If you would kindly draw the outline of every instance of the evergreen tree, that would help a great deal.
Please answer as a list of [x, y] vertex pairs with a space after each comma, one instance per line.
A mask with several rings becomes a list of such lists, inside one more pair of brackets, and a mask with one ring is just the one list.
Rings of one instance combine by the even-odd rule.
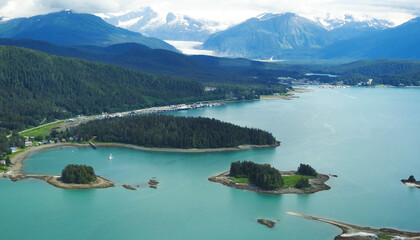
[[55, 137], [70, 136], [77, 138], [89, 139], [93, 136], [97, 136], [97, 141], [104, 142], [114, 142], [131, 144], [149, 147], [184, 148], [213, 148], [236, 147], [240, 145], [270, 145], [275, 144], [276, 140], [270, 133], [257, 129], [241, 127], [214, 119], [205, 118], [179, 117], [153, 114], [140, 116], [97, 120], [85, 123], [61, 133], [54, 133]]
[[62, 170], [62, 174], [61, 179], [64, 183], [85, 184], [91, 183], [96, 181], [96, 176], [94, 171], [92, 167], [84, 165], [74, 165], [70, 164], [72, 165], [68, 165]]
[[410, 175], [410, 176], [407, 181], [410, 182], [416, 182], [416, 180], [413, 175]]
[[265, 164], [257, 164], [249, 161], [239, 162], [231, 162], [230, 175], [231, 176], [239, 178], [244, 177], [249, 178], [250, 182], [261, 188], [271, 190], [276, 189], [282, 187], [284, 183], [281, 175], [279, 171], [269, 165]]
[[309, 180], [306, 178], [300, 178], [296, 184], [295, 186], [296, 188], [300, 188], [301, 189], [310, 187]]
[[302, 175], [311, 176], [316, 176], [318, 175], [316, 171], [309, 165], [305, 164], [300, 164], [300, 166], [298, 168], [297, 172]]

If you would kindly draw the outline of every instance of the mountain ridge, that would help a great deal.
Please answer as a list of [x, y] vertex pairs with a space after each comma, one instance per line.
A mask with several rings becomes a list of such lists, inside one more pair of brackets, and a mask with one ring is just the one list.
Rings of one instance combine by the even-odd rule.
[[20, 18], [14, 19], [0, 23], [0, 38], [27, 39], [32, 39], [46, 41], [59, 45], [71, 46], [74, 45], [93, 45], [104, 46], [118, 43], [131, 42], [135, 42], [143, 44], [152, 48], [159, 48], [173, 51], [177, 51], [173, 46], [159, 39], [146, 37], [140, 34], [129, 31], [125, 29], [119, 28], [107, 23], [100, 18], [91, 14], [79, 13], [75, 13], [72, 11], [63, 11], [40, 15], [27, 18]]

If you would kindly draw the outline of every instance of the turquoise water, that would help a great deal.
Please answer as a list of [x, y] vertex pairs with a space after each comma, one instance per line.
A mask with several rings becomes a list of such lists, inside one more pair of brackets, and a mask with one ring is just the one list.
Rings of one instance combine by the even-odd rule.
[[[36, 154], [26, 160], [25, 171], [33, 173], [58, 174], [68, 163], [80, 163], [92, 165], [97, 173], [119, 184], [141, 185], [138, 191], [129, 191], [119, 185], [114, 188], [95, 190], [64, 190], [53, 187], [39, 180], [26, 180], [14, 183], [0, 178], [0, 205], [1, 239], [226, 239], [331, 239], [341, 231], [333, 226], [288, 215], [287, 210], [334, 219], [363, 226], [396, 228], [407, 230], [420, 231], [419, 215], [420, 189], [409, 188], [398, 182], [411, 174], [420, 179], [420, 89], [380, 88], [353, 88], [348, 89], [317, 89], [313, 92], [300, 94], [300, 98], [289, 101], [271, 100], [229, 104], [223, 106], [179, 112], [175, 115], [212, 117], [244, 126], [261, 128], [272, 132], [282, 143], [281, 147], [274, 149], [261, 149], [236, 152], [193, 154], [144, 152], [126, 149], [108, 148], [94, 150], [86, 148], [73, 148], [57, 149]], [[207, 178], [228, 169], [231, 161], [250, 160], [261, 163], [269, 163], [282, 170], [296, 169], [300, 163], [308, 163], [322, 173], [338, 174], [338, 178], [332, 178], [327, 182], [333, 189], [310, 195], [293, 195], [271, 196], [233, 189], [208, 181]], [[256, 218], [263, 218], [279, 220], [275, 228], [270, 229], [255, 222]], [[151, 177], [157, 177], [161, 182], [158, 189], [149, 189], [144, 185]], [[107, 158], [112, 152], [113, 160]]]

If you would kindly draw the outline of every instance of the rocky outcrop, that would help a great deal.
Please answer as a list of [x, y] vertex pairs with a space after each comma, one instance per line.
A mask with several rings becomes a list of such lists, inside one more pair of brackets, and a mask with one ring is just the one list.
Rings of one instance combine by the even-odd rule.
[[270, 228], [273, 228], [274, 227], [276, 223], [274, 221], [263, 219], [257, 219], [257, 222]]

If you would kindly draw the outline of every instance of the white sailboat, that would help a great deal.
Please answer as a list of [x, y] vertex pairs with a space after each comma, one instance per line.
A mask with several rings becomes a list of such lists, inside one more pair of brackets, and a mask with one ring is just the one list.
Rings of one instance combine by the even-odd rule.
[[112, 154], [110, 154], [109, 157], [110, 160], [114, 159], [113, 158]]

